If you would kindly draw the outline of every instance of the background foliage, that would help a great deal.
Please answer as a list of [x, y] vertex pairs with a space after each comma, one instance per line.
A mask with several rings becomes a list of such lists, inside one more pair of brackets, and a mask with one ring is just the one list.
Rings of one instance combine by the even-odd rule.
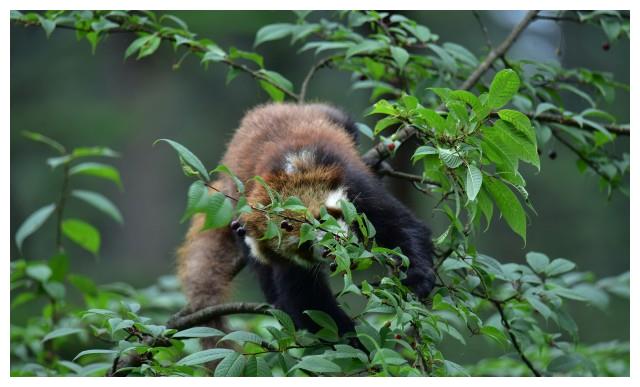
[[[97, 255], [102, 239], [86, 204], [120, 223], [123, 217], [115, 205], [83, 176], [96, 177], [119, 188], [143, 190], [143, 197], [164, 197], [163, 186], [147, 179], [152, 169], [173, 170], [167, 161], [152, 164], [125, 150], [120, 170], [131, 177], [130, 184], [108, 161], [119, 154], [107, 147], [78, 147], [68, 150], [58, 142], [30, 131], [25, 137], [51, 147], [50, 174], [34, 159], [17, 154], [15, 145], [36, 147], [15, 134], [47, 123], [21, 114], [23, 104], [12, 104], [12, 167], [43, 174], [32, 184], [52, 181], [57, 190], [39, 190], [50, 204], [15, 221], [16, 258], [12, 262], [12, 372], [16, 375], [139, 373], [146, 375], [204, 375], [203, 363], [220, 359], [215, 375], [435, 375], [628, 374], [628, 322], [623, 318], [590, 318], [592, 326], [623, 327], [592, 335], [599, 344], [578, 332], [581, 313], [596, 313], [578, 303], [628, 316], [628, 300], [610, 308], [610, 295], [628, 297], [628, 268], [627, 127], [616, 122], [628, 117], [627, 88], [618, 77], [583, 64], [571, 65], [506, 56], [506, 52], [531, 22], [560, 24], [563, 38], [573, 28], [601, 33], [589, 49], [601, 56], [617, 49], [628, 78], [628, 16], [615, 12], [527, 14], [505, 39], [489, 35], [494, 26], [483, 22], [487, 15], [474, 14], [482, 40], [464, 46], [445, 41], [428, 28], [402, 15], [365, 12], [275, 14], [278, 23], [255, 28], [266, 21], [245, 24], [257, 32], [253, 42], [234, 48], [224, 40], [223, 29], [210, 32], [216, 42], [194, 35], [182, 20], [168, 15], [133, 12], [49, 12], [41, 14], [13, 12], [14, 24], [41, 27], [53, 40], [61, 29], [75, 29], [77, 38], [88, 41], [97, 58], [113, 69], [129, 66], [100, 55], [101, 46], [140, 59], [138, 77], [148, 73], [156, 55], [177, 57], [174, 67], [201, 65], [212, 68], [207, 75], [226, 72], [227, 89], [220, 78], [215, 86], [227, 101], [245, 92], [252, 77], [263, 92], [255, 100], [321, 98], [339, 102], [347, 94], [337, 86], [322, 90], [323, 75], [338, 83], [345, 73], [355, 93], [363, 94], [361, 130], [379, 149], [364, 154], [368, 160], [394, 155], [393, 167], [386, 164], [381, 173], [407, 180], [419, 195], [427, 192], [432, 199], [415, 207], [419, 214], [437, 214], [432, 223], [437, 232], [439, 285], [426, 306], [400, 285], [402, 254], [372, 245], [375, 231], [344, 202], [345, 211], [371, 240], [357, 241], [352, 234], [323, 242], [334, 255], [333, 275], [345, 300], [358, 314], [357, 342], [340, 339], [331, 320], [315, 311], [310, 314], [324, 328], [315, 335], [294, 331], [288, 316], [259, 304], [233, 304], [224, 313], [250, 312], [266, 316], [232, 318], [234, 331], [227, 334], [208, 328], [189, 327], [196, 319], [174, 319], [167, 330], [165, 320], [184, 304], [173, 276], [163, 276], [157, 284], [139, 291], [124, 283], [97, 286], [89, 268], [107, 263], [114, 279], [139, 279], [141, 270], [153, 265], [136, 249], [123, 250], [125, 260], [102, 259], [82, 262], [82, 250]], [[170, 143], [180, 153], [184, 171], [201, 179], [189, 188], [188, 214], [203, 210], [193, 198], [207, 200], [211, 225], [226, 226], [234, 211], [249, 210], [220, 195], [207, 195], [203, 185], [223, 146], [223, 135], [184, 131], [171, 134], [204, 158], [204, 163], [177, 143]], [[130, 143], [147, 141], [125, 129], [136, 122], [120, 114], [79, 109], [69, 111], [62, 101], [52, 99], [50, 109], [57, 122], [81, 122], [76, 115], [91, 117], [91, 142], [110, 145], [120, 138]], [[587, 195], [581, 185], [596, 193], [596, 200], [565, 217], [582, 219], [561, 243], [551, 241], [553, 227], [535, 228], [545, 214], [558, 215]], [[142, 105], [141, 127], [157, 125], [158, 82], [151, 80]], [[132, 226], [147, 231], [160, 218], [178, 243], [174, 218], [155, 208], [151, 217], [136, 216]], [[194, 99], [182, 106], [181, 126], [195, 125], [188, 109], [216, 109], [229, 112], [228, 104], [217, 101], [212, 106]], [[305, 212], [294, 199], [275, 197], [271, 206], [262, 210], [276, 218], [285, 210]], [[237, 346], [198, 352], [196, 337], [220, 336]], [[281, 48], [279, 73], [259, 54], [268, 45]], [[38, 128], [48, 135], [78, 142], [78, 130]], [[12, 100], [19, 101], [27, 79], [12, 71]], [[296, 49], [314, 63], [301, 70], [287, 61]], [[45, 90], [67, 90], [70, 81], [53, 78]], [[107, 81], [122, 102], [132, 88]], [[320, 224], [308, 223], [307, 236], [318, 228], [333, 230], [329, 215]], [[600, 223], [597, 208], [602, 208], [618, 228]], [[604, 268], [578, 259], [589, 254], [608, 264]], [[27, 238], [50, 218], [51, 232]], [[535, 250], [560, 251], [566, 258], [550, 259]], [[480, 357], [464, 357], [464, 353], [475, 346], [482, 348]], [[522, 239], [499, 232], [504, 223]], [[551, 221], [566, 233], [566, 226], [553, 215]], [[11, 59], [24, 61], [28, 51], [21, 51]], [[38, 238], [44, 241], [30, 252], [28, 246]], [[197, 26], [201, 14], [186, 14]], [[169, 133], [162, 129], [152, 132], [154, 139]], [[568, 181], [580, 172], [588, 176], [583, 180]], [[137, 247], [144, 234], [133, 233]], [[589, 268], [608, 278], [597, 280]], [[24, 32], [14, 27], [12, 39]], [[174, 74], [199, 71], [189, 67]], [[100, 114], [110, 118], [100, 127]], [[279, 236], [275, 222], [270, 237]], [[203, 146], [202, 135], [213, 140]]]

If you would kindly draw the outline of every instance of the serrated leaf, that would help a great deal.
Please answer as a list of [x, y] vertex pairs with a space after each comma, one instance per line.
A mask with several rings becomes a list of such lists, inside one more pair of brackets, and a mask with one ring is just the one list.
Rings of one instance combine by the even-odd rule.
[[442, 134], [447, 128], [447, 124], [445, 120], [442, 116], [432, 109], [424, 108], [418, 108], [417, 111], [420, 117], [424, 119], [429, 127], [434, 129], [436, 133]]
[[273, 376], [271, 370], [265, 360], [260, 357], [254, 356], [250, 356], [247, 360], [246, 364], [244, 368], [244, 376], [253, 377], [269, 377]]
[[444, 162], [446, 166], [453, 169], [459, 167], [463, 163], [463, 159], [460, 156], [457, 151], [450, 149], [442, 148], [438, 148], [438, 154], [441, 160]]
[[199, 180], [192, 183], [189, 188], [187, 195], [187, 205], [183, 216], [180, 222], [183, 222], [191, 217], [195, 214], [199, 212], [205, 212], [207, 205], [209, 197], [208, 189], [201, 180]]
[[244, 356], [236, 352], [232, 352], [225, 357], [217, 366], [214, 372], [214, 377], [232, 377], [241, 376], [244, 370], [246, 362]]
[[92, 176], [112, 181], [119, 187], [122, 188], [122, 184], [118, 170], [113, 166], [101, 163], [93, 162], [85, 162], [76, 165], [69, 170], [69, 176], [78, 175], [85, 175]]
[[73, 328], [63, 327], [65, 328], [60, 328], [50, 332], [46, 335], [44, 337], [41, 341], [44, 342], [56, 338], [66, 336], [83, 332], [83, 330], [78, 328]]
[[16, 244], [19, 250], [22, 250], [22, 245], [25, 239], [31, 235], [40, 228], [54, 211], [56, 207], [55, 204], [50, 204], [40, 208], [30, 215], [22, 224], [18, 229], [15, 235]]
[[271, 71], [262, 69], [257, 72], [262, 75], [266, 78], [272, 83], [276, 85], [282, 89], [289, 91], [293, 91], [293, 84], [286, 78], [280, 74], [274, 71]]
[[284, 100], [285, 95], [283, 91], [277, 88], [273, 85], [270, 83], [266, 81], [259, 81], [259, 84], [262, 88], [270, 96], [272, 100], [276, 102], [280, 102]]
[[62, 222], [62, 231], [64, 235], [84, 249], [94, 254], [94, 255], [98, 253], [100, 246], [100, 234], [98, 230], [91, 225], [81, 220], [75, 219], [67, 219]]
[[269, 312], [274, 318], [276, 318], [285, 330], [292, 333], [295, 332], [295, 326], [292, 319], [291, 318], [286, 312], [276, 309], [270, 309]]
[[487, 189], [493, 198], [506, 222], [516, 234], [520, 235], [526, 244], [526, 215], [522, 206], [514, 193], [502, 182], [494, 178], [489, 177], [483, 180], [483, 184]]
[[82, 190], [73, 190], [71, 193], [72, 196], [82, 200], [108, 215], [112, 218], [119, 223], [123, 224], [123, 219], [121, 214], [117, 207], [106, 197], [99, 193], [90, 191]]
[[498, 72], [495, 76], [490, 86], [487, 103], [489, 107], [496, 109], [501, 107], [508, 103], [517, 92], [520, 85], [520, 79], [516, 72], [510, 69], [505, 69]]
[[185, 163], [193, 168], [200, 174], [201, 178], [205, 181], [209, 181], [209, 175], [206, 169], [201, 161], [188, 149], [184, 146], [172, 140], [166, 139], [159, 139], [154, 142], [154, 145], [159, 142], [165, 142], [169, 144], [175, 150]]
[[483, 181], [482, 173], [475, 165], [469, 164], [468, 166], [466, 180], [466, 192], [469, 200], [474, 201], [479, 192], [482, 185], [482, 179]]

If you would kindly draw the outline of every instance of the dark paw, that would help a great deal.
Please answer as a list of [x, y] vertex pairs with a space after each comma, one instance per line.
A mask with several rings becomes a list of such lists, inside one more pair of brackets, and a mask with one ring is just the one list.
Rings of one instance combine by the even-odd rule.
[[434, 286], [435, 282], [435, 276], [432, 270], [428, 269], [429, 270], [408, 270], [406, 279], [402, 282], [407, 286], [421, 299], [428, 297], [432, 290]]

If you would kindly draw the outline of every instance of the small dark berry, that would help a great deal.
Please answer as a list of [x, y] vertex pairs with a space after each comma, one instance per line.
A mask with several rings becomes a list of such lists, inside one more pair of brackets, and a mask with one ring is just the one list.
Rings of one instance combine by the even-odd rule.
[[331, 251], [327, 249], [325, 249], [322, 254], [323, 259], [324, 258], [327, 258], [331, 253]]
[[246, 235], [246, 231], [244, 227], [240, 227], [235, 230], [238, 236], [243, 237]]
[[602, 44], [602, 48], [604, 51], [608, 51], [611, 47], [609, 42], [606, 42]]
[[554, 150], [553, 150], [549, 152], [548, 156], [551, 160], [555, 160], [557, 157], [557, 152]]
[[356, 269], [358, 265], [357, 262], [352, 262], [350, 266], [351, 271], [352, 270], [355, 270]]
[[542, 155], [542, 150], [539, 148], [537, 148], [537, 153], [539, 156]]
[[387, 146], [387, 147], [389, 151], [393, 151], [394, 150], [396, 146], [395, 143], [391, 142], [393, 143], [389, 143]]
[[240, 227], [240, 222], [237, 220], [233, 220], [230, 224], [231, 229], [235, 231], [236, 230]]
[[402, 336], [400, 334], [396, 334], [395, 337], [395, 339], [401, 339]]
[[329, 265], [329, 269], [331, 272], [335, 272], [337, 268], [337, 263], [333, 262], [332, 261]]

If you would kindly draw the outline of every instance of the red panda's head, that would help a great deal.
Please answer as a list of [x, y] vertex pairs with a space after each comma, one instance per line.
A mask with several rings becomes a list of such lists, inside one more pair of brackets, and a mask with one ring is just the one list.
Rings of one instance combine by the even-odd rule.
[[[310, 150], [302, 150], [285, 155], [283, 167], [262, 176], [269, 187], [284, 199], [290, 196], [297, 196], [307, 208], [309, 215], [315, 218], [320, 217], [322, 207], [326, 208], [327, 212], [340, 221], [342, 214], [339, 200], [347, 198], [346, 189], [343, 185], [343, 170], [338, 164], [323, 165], [316, 162], [314, 153]], [[299, 247], [299, 235], [305, 216], [299, 212], [286, 210], [280, 214], [285, 217], [272, 217], [272, 221], [279, 225], [282, 237], [280, 241], [276, 238], [261, 240], [266, 231], [268, 218], [264, 212], [256, 211], [242, 215], [241, 220], [246, 231], [244, 240], [255, 258], [266, 263], [276, 259], [284, 259], [303, 266], [308, 266], [316, 262], [321, 252], [318, 248], [313, 248], [312, 243], [306, 243]], [[260, 204], [267, 207], [271, 202], [268, 191], [260, 184], [254, 184], [247, 196], [248, 202], [254, 206]]]

